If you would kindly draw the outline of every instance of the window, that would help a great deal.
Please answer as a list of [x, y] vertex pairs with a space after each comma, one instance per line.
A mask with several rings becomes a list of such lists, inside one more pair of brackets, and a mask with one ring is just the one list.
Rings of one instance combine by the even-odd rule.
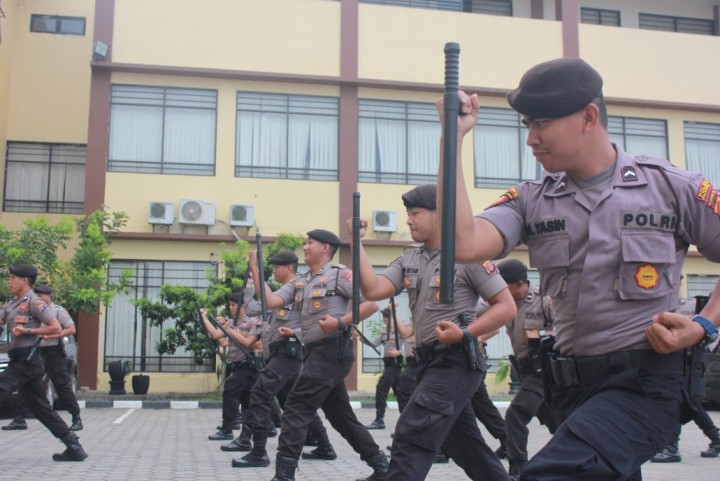
[[720, 124], [715, 124], [692, 122], [685, 121], [684, 127], [686, 162], [686, 169], [690, 171], [702, 173], [714, 186], [720, 186]]
[[359, 157], [358, 178], [360, 182], [407, 184], [420, 184], [436, 182], [440, 131], [436, 108], [433, 104], [360, 99], [359, 107]]
[[215, 271], [216, 267], [207, 262], [149, 261], [113, 261], [110, 266], [108, 275], [110, 283], [116, 281], [124, 270], [134, 271], [134, 279], [135, 289], [125, 293], [118, 293], [106, 311], [105, 346], [105, 364], [117, 360], [130, 361], [133, 371], [164, 372], [214, 372], [214, 359], [207, 360], [201, 365], [196, 364], [191, 351], [179, 350], [173, 355], [157, 353], [156, 344], [163, 336], [163, 328], [172, 327], [173, 321], [167, 321], [165, 326], [159, 327], [151, 326], [147, 319], [142, 318], [140, 311], [134, 307], [133, 300], [141, 298], [156, 298], [161, 286], [166, 283], [188, 286], [197, 291], [204, 291], [208, 286], [207, 271]]
[[601, 25], [620, 26], [620, 11], [581, 7], [581, 23], [590, 24]]
[[82, 17], [72, 17], [48, 15], [31, 14], [30, 32], [77, 35], [84, 36], [85, 32], [86, 19]]
[[526, 145], [527, 129], [522, 123], [520, 115], [512, 109], [483, 107], [481, 110], [473, 132], [474, 140], [475, 186], [482, 188], [506, 188], [521, 181], [539, 179], [541, 172], [541, 167], [532, 154], [532, 149]]
[[361, 0], [361, 2], [368, 3], [431, 9], [469, 12], [503, 16], [512, 16], [512, 0]]
[[217, 97], [217, 92], [213, 90], [170, 88], [124, 85], [112, 85], [111, 95], [110, 133], [108, 163], [108, 172], [123, 172], [203, 175], [214, 176]]
[[710, 19], [689, 18], [658, 15], [639, 13], [639, 28], [646, 29], [707, 35], [713, 35], [714, 27], [714, 21]]
[[79, 214], [84, 212], [84, 200], [86, 149], [84, 145], [15, 142], [7, 141], [6, 168], [3, 211]]
[[667, 125], [665, 120], [620, 117], [614, 116], [608, 116], [608, 130], [612, 141], [631, 155], [645, 155], [658, 158], [668, 159], [667, 136]]
[[696, 275], [688, 275], [688, 297], [693, 297], [697, 295], [708, 296], [714, 289], [720, 277], [718, 276]]
[[239, 177], [255, 177], [331, 181], [338, 180], [338, 99], [333, 97], [305, 96], [247, 92], [238, 92], [237, 99], [236, 164], [235, 175]]

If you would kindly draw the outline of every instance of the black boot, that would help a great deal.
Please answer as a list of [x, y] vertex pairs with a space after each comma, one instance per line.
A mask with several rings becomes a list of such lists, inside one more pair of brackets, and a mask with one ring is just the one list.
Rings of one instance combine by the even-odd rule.
[[53, 461], [82, 461], [88, 457], [88, 456], [80, 444], [77, 436], [73, 432], [69, 432], [59, 440], [66, 446], [66, 450], [62, 453], [57, 454], [53, 454]]
[[70, 427], [71, 432], [72, 431], [79, 431], [83, 429], [83, 426], [82, 421], [79, 415], [80, 414], [76, 415], [73, 415], [72, 419], [72, 423]]
[[710, 458], [714, 458], [720, 456], [720, 429], [716, 429], [713, 434], [708, 437], [712, 440], [707, 450], [702, 452], [701, 453], [701, 457]]
[[222, 428], [213, 434], [208, 436], [208, 439], [212, 441], [227, 440], [233, 440], [233, 433], [231, 429], [227, 428]]
[[24, 418], [15, 418], [12, 422], [7, 425], [1, 427], [2, 430], [26, 430], [27, 426], [26, 422]]
[[226, 445], [221, 446], [221, 450], [223, 451], [242, 452], [251, 451], [252, 447], [251, 439], [252, 435], [252, 431], [250, 429], [247, 425], [243, 425], [240, 436], [239, 436], [230, 443]]
[[389, 466], [389, 462], [386, 456], [383, 452], [379, 452], [379, 453], [365, 461], [374, 470], [372, 474], [366, 478], [360, 478], [355, 481], [384, 481], [386, 478], [386, 473]]
[[308, 432], [303, 446], [314, 447], [318, 446], [318, 442], [314, 435], [309, 431]]
[[368, 430], [369, 429], [372, 430], [376, 430], [385, 429], [385, 425], [384, 420], [383, 418], [376, 418], [370, 425], [366, 426]]
[[433, 464], [447, 464], [449, 461], [449, 459], [442, 450], [436, 453], [433, 462]]
[[509, 470], [510, 480], [513, 481], [517, 480], [520, 474], [521, 468], [525, 465], [527, 461], [515, 461], [509, 460]]
[[298, 463], [297, 459], [278, 454], [276, 458], [276, 472], [274, 478], [270, 481], [295, 481], [295, 473]]
[[317, 447], [308, 453], [302, 453], [302, 459], [311, 460], [333, 460], [337, 458], [337, 455], [333, 448], [325, 431], [316, 434]]
[[232, 466], [241, 468], [250, 467], [264, 467], [269, 466], [270, 462], [266, 452], [267, 434], [255, 432], [253, 435], [253, 441], [254, 445], [251, 452], [241, 458], [232, 460]]

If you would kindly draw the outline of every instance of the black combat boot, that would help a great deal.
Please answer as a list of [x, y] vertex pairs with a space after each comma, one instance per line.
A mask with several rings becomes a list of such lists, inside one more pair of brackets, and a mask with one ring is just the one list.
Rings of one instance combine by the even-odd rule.
[[294, 458], [285, 456], [278, 454], [276, 458], [276, 472], [274, 478], [270, 481], [295, 481], [295, 471], [298, 464], [298, 460]]
[[232, 460], [232, 466], [241, 468], [250, 467], [265, 467], [269, 466], [270, 462], [266, 452], [267, 434], [265, 433], [259, 433], [255, 432], [253, 435], [253, 442], [254, 444], [252, 450], [246, 455], [241, 458], [235, 459]]
[[681, 455], [679, 453], [678, 444], [678, 440], [674, 439], [660, 452], [656, 454], [652, 457], [650, 459], [651, 462], [660, 463], [673, 463], [682, 461]]
[[317, 433], [316, 440], [317, 438], [317, 447], [308, 453], [302, 453], [302, 458], [308, 460], [333, 460], [337, 458], [337, 455], [330, 442], [326, 431], [322, 431], [321, 433]]
[[382, 417], [377, 417], [370, 425], [366, 426], [367, 429], [372, 430], [376, 430], [385, 429], [385, 425], [384, 420]]
[[74, 432], [70, 432], [59, 439], [66, 446], [66, 450], [62, 453], [57, 454], [53, 454], [53, 461], [82, 461], [88, 457], [88, 456], [80, 444], [78, 438]]
[[386, 477], [386, 473], [389, 466], [389, 462], [387, 457], [383, 452], [379, 452], [379, 453], [370, 458], [366, 462], [374, 471], [369, 477], [365, 478], [360, 478], [355, 481], [385, 481]]
[[82, 421], [79, 415], [80, 414], [76, 415], [73, 415], [72, 419], [72, 423], [70, 427], [71, 432], [72, 431], [79, 431], [83, 429], [83, 426]]
[[708, 436], [711, 440], [708, 449], [705, 451], [701, 452], [701, 457], [710, 458], [714, 458], [720, 456], [720, 429], [716, 429], [712, 435]]
[[436, 453], [433, 462], [433, 464], [447, 464], [449, 461], [449, 459], [443, 451], [441, 450]]
[[1, 427], [2, 430], [26, 430], [27, 428], [27, 424], [24, 418], [15, 418], [12, 422], [7, 425]]
[[244, 452], [251, 451], [252, 447], [251, 439], [252, 435], [252, 431], [247, 425], [243, 425], [240, 436], [239, 436], [230, 443], [226, 445], [221, 446], [221, 451]]

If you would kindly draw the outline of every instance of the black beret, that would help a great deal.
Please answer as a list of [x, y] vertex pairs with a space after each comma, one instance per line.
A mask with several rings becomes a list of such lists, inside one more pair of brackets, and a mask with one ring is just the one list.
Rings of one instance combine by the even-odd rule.
[[574, 58], [563, 58], [542, 63], [530, 68], [523, 76], [518, 87], [507, 95], [507, 99], [512, 108], [521, 114], [534, 118], [557, 118], [569, 115], [580, 110], [602, 94], [603, 79], [596, 70], [583, 60]]
[[336, 235], [329, 231], [321, 229], [315, 229], [306, 233], [308, 237], [316, 240], [330, 245], [336, 248], [340, 246], [340, 239]]
[[391, 314], [391, 312], [390, 307], [386, 307], [380, 311], [383, 317], [386, 318], [390, 318]]
[[37, 277], [37, 268], [30, 264], [18, 264], [10, 267], [9, 269], [11, 273], [19, 277], [29, 278], [33, 278]]
[[243, 302], [243, 293], [241, 292], [236, 292], [228, 295], [228, 300], [237, 304], [242, 304]]
[[39, 294], [53, 294], [53, 290], [50, 286], [43, 284], [39, 285], [34, 286], [34, 291]]
[[298, 258], [293, 252], [289, 251], [280, 251], [273, 256], [268, 259], [268, 263], [275, 264], [275, 265], [284, 266], [298, 263]]
[[502, 262], [497, 265], [500, 275], [507, 284], [511, 284], [520, 281], [527, 281], [527, 266], [522, 262], [516, 259], [510, 259]]
[[426, 184], [418, 186], [402, 195], [403, 202], [406, 208], [424, 208], [430, 210], [436, 210], [437, 184]]

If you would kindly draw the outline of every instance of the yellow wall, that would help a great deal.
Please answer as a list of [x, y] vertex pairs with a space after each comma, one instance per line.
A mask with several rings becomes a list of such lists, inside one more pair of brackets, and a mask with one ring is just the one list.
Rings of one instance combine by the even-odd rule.
[[339, 71], [340, 2], [309, 0], [216, 0], [198, 3], [192, 0], [155, 1], [137, 0], [120, 0], [115, 3], [115, 25], [112, 53], [113, 62], [174, 66], [188, 66], [204, 68], [337, 76]]
[[460, 85], [480, 85], [491, 88], [511, 88], [529, 66], [544, 60], [562, 56], [561, 22], [544, 21], [540, 22], [527, 19], [442, 11], [418, 8], [392, 7], [381, 5], [361, 4], [359, 23], [359, 77], [389, 80], [443, 84], [444, 48], [446, 42], [456, 42], [460, 44]]

